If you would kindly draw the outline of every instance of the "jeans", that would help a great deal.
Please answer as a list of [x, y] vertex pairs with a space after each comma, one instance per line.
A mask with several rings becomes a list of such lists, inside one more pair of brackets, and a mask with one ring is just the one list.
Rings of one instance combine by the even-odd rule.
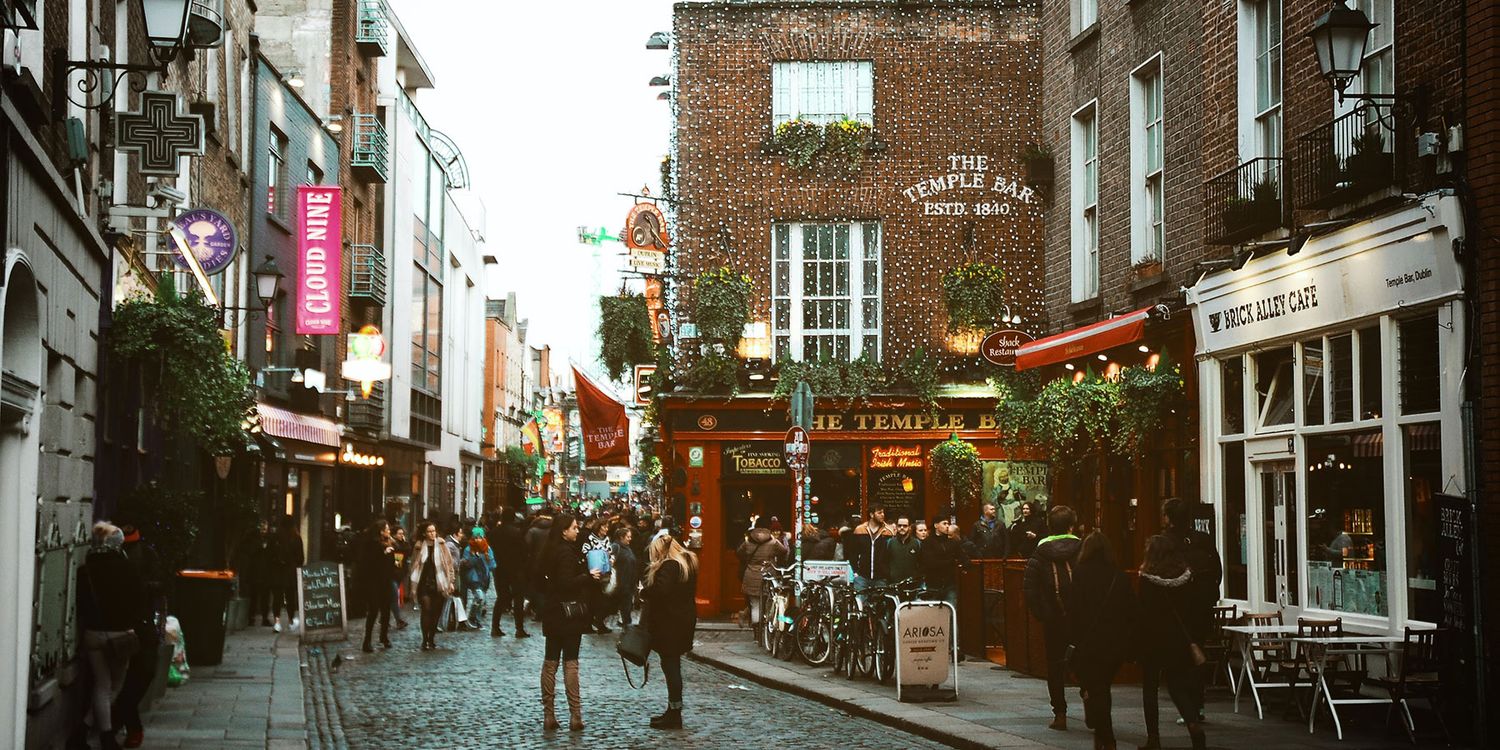
[[545, 641], [545, 661], [578, 661], [581, 639], [580, 633], [566, 636], [546, 636]]
[[1049, 625], [1044, 627], [1044, 642], [1047, 664], [1047, 682], [1050, 701], [1054, 715], [1065, 715], [1067, 710], [1065, 691], [1068, 668], [1066, 662], [1067, 637], [1064, 633], [1065, 628], [1058, 624], [1056, 628]]
[[681, 708], [683, 699], [683, 681], [681, 667], [681, 655], [671, 655], [659, 654], [663, 673], [668, 688], [669, 708]]
[[1119, 668], [1119, 663], [1110, 663], [1082, 668], [1078, 676], [1081, 688], [1084, 692], [1085, 721], [1093, 727], [1096, 747], [1113, 744], [1115, 740], [1112, 724], [1112, 715], [1111, 684]]
[[93, 680], [89, 709], [89, 722], [95, 731], [104, 732], [114, 728], [112, 721], [112, 704], [122, 689], [131, 654], [114, 651], [108, 644], [111, 637], [116, 637], [131, 631], [104, 631], [84, 630], [81, 644], [88, 662]]
[[153, 638], [142, 644], [141, 649], [131, 656], [124, 678], [123, 684], [114, 704], [114, 725], [129, 730], [141, 730], [143, 726], [139, 708], [140, 703], [155, 676], [159, 645], [155, 640], [153, 628]]
[[398, 623], [404, 623], [405, 621], [401, 614], [400, 587], [401, 585], [399, 581], [392, 581], [390, 588], [390, 607]]
[[1144, 718], [1148, 736], [1157, 737], [1159, 732], [1159, 715], [1158, 696], [1160, 683], [1165, 680], [1170, 698], [1185, 722], [1198, 722], [1202, 709], [1202, 689], [1199, 669], [1188, 662], [1169, 666], [1150, 659], [1142, 661], [1142, 685]]

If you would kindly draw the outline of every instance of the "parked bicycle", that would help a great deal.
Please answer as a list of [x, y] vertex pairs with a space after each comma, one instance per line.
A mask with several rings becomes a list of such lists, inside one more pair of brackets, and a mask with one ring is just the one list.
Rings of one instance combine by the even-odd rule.
[[803, 659], [811, 666], [821, 666], [829, 662], [832, 652], [834, 619], [833, 615], [834, 591], [832, 580], [805, 581], [798, 604], [798, 612], [794, 628], [798, 649]]
[[785, 568], [773, 567], [765, 571], [762, 589], [760, 643], [775, 657], [788, 661], [797, 651], [794, 626], [798, 563]]

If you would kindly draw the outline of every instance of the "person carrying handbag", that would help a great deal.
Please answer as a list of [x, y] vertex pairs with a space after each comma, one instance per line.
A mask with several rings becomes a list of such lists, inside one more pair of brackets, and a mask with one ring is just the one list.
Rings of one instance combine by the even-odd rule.
[[119, 747], [111, 712], [113, 702], [122, 687], [130, 658], [141, 647], [136, 628], [148, 615], [147, 597], [142, 577], [123, 552], [124, 534], [118, 527], [106, 522], [95, 523], [92, 532], [92, 547], [78, 573], [76, 593], [77, 619], [82, 630], [81, 647], [93, 679], [89, 708], [84, 724], [74, 735], [75, 745], [82, 741], [86, 726], [91, 726], [98, 736], [101, 748], [109, 750]]
[[651, 719], [650, 727], [663, 729], [682, 727], [683, 683], [681, 667], [682, 654], [691, 651], [696, 625], [696, 610], [695, 597], [698, 562], [696, 556], [681, 545], [674, 536], [665, 531], [659, 533], [648, 545], [649, 563], [641, 596], [644, 603], [642, 621], [650, 634], [651, 650], [658, 654], [668, 689], [668, 707], [664, 713]]
[[1191, 582], [1193, 577], [1182, 546], [1176, 538], [1163, 534], [1147, 539], [1143, 564], [1140, 568], [1140, 626], [1142, 649], [1142, 685], [1147, 741], [1143, 748], [1160, 748], [1157, 700], [1158, 683], [1162, 680], [1166, 682], [1169, 694], [1184, 721], [1195, 750], [1207, 747], [1201, 720], [1200, 651], [1185, 623], [1193, 622], [1194, 608], [1202, 605]]
[[538, 587], [544, 594], [541, 616], [545, 641], [545, 654], [540, 676], [540, 686], [545, 731], [560, 728], [555, 713], [556, 674], [560, 661], [563, 667], [566, 694], [570, 713], [570, 731], [581, 731], [584, 727], [582, 716], [579, 667], [578, 663], [581, 635], [592, 626], [592, 618], [587, 604], [599, 589], [604, 573], [589, 570], [579, 543], [579, 524], [577, 518], [567, 513], [559, 513], [553, 522], [537, 560]]
[[439, 537], [436, 525], [431, 520], [418, 525], [418, 536], [412, 552], [409, 576], [411, 589], [415, 591], [421, 610], [422, 650], [436, 649], [435, 638], [438, 627], [438, 620], [449, 600], [454, 594], [457, 583], [457, 565], [449, 545]]

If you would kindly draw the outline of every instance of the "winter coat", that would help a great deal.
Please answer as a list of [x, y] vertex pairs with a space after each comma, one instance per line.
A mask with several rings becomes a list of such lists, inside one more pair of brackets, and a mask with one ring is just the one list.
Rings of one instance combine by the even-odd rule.
[[[1018, 518], [1009, 529], [1007, 551], [1009, 557], [1029, 558], [1034, 552], [1040, 541], [1047, 536], [1045, 521], [1039, 514], [1033, 513], [1030, 519]], [[1028, 531], [1035, 536], [1028, 536]]]
[[662, 562], [653, 581], [641, 591], [645, 609], [642, 619], [650, 632], [652, 650], [664, 656], [676, 656], [692, 650], [696, 621], [696, 574], [685, 575], [680, 564], [672, 560]]
[[425, 539], [414, 544], [412, 554], [408, 556], [410, 590], [415, 593], [420, 593], [419, 588], [423, 568], [429, 555], [435, 554], [436, 580], [438, 593], [443, 596], [454, 596], [457, 590], [457, 564], [452, 553], [452, 547], [444, 540], [440, 539], [433, 543], [428, 543]]
[[1195, 642], [1202, 644], [1213, 631], [1212, 609], [1219, 600], [1222, 564], [1212, 539], [1209, 535], [1193, 530], [1181, 531], [1174, 529], [1162, 532], [1178, 540], [1182, 546], [1188, 567], [1192, 574], [1190, 608], [1184, 615], [1184, 623]]
[[1007, 536], [1007, 530], [1002, 520], [998, 516], [991, 522], [982, 517], [974, 522], [968, 539], [974, 544], [974, 554], [981, 558], [1002, 558], [1006, 556]]
[[271, 570], [273, 577], [282, 577], [295, 574], [296, 569], [303, 566], [305, 562], [305, 558], [302, 539], [299, 535], [292, 533], [283, 535], [279, 533], [273, 541], [270, 555], [271, 563]]
[[889, 580], [893, 583], [898, 583], [910, 578], [921, 579], [921, 571], [918, 558], [922, 543], [913, 535], [909, 535], [904, 539], [898, 535], [890, 538], [886, 541], [888, 562], [888, 570]]
[[1128, 577], [1112, 564], [1095, 559], [1076, 567], [1067, 600], [1069, 642], [1076, 648], [1072, 666], [1079, 674], [1094, 673], [1112, 674], [1119, 664], [1133, 656], [1137, 614], [1134, 590]]
[[833, 560], [836, 553], [836, 541], [826, 533], [819, 531], [811, 535], [804, 536], [802, 540], [802, 555], [804, 560]]
[[487, 590], [490, 586], [491, 576], [496, 564], [492, 552], [486, 545], [482, 554], [471, 545], [465, 548], [461, 558], [461, 566], [466, 587], [470, 590]]
[[83, 630], [114, 632], [135, 630], [148, 615], [147, 597], [144, 584], [135, 568], [122, 550], [96, 547], [88, 553], [85, 564], [77, 571], [76, 601], [77, 621]]
[[955, 584], [958, 568], [968, 566], [969, 559], [963, 550], [960, 541], [934, 533], [926, 540], [921, 542], [917, 554], [919, 568], [926, 586], [935, 589], [945, 589]]
[[1140, 624], [1142, 659], [1168, 669], [1190, 667], [1192, 662], [1189, 644], [1193, 641], [1187, 626], [1194, 609], [1196, 592], [1191, 584], [1193, 575], [1190, 569], [1175, 578], [1166, 579], [1145, 573], [1140, 574], [1139, 602], [1141, 615]]
[[491, 537], [491, 549], [495, 557], [495, 577], [499, 580], [520, 581], [526, 577], [530, 559], [528, 546], [526, 542], [526, 531], [518, 522], [508, 521], [499, 525]]
[[1060, 534], [1043, 539], [1026, 566], [1023, 578], [1023, 589], [1029, 612], [1044, 624], [1044, 631], [1051, 637], [1066, 635], [1066, 604], [1074, 572], [1075, 562], [1082, 542], [1073, 534]]
[[[355, 579], [357, 587], [371, 596], [380, 595], [388, 598], [391, 578], [391, 571], [394, 566], [394, 543], [386, 543], [379, 534], [364, 533], [359, 536], [355, 553]], [[391, 552], [385, 551], [388, 547], [392, 548]]]
[[538, 585], [545, 597], [541, 615], [544, 636], [550, 638], [575, 636], [581, 634], [588, 618], [570, 622], [563, 618], [561, 603], [565, 601], [587, 603], [598, 589], [598, 584], [591, 575], [580, 547], [560, 540], [543, 552], [543, 558], [538, 561]]
[[737, 555], [745, 567], [742, 577], [742, 592], [748, 597], [757, 597], [761, 595], [763, 574], [771, 566], [784, 566], [789, 556], [787, 548], [774, 538], [768, 529], [758, 528], [751, 531], [747, 540], [741, 544], [737, 551]]
[[550, 516], [536, 517], [525, 533], [525, 545], [527, 552], [527, 558], [531, 566], [527, 572], [529, 576], [537, 579], [541, 578], [541, 562], [540, 557], [549, 535], [553, 520]]
[[273, 564], [273, 555], [275, 548], [275, 539], [268, 533], [260, 533], [258, 531], [251, 534], [244, 544], [245, 576], [248, 580], [262, 586], [269, 582]]
[[850, 562], [855, 575], [870, 579], [884, 579], [888, 576], [887, 563], [888, 549], [882, 540], [893, 536], [893, 530], [888, 526], [877, 530], [873, 539], [868, 524], [860, 524], [845, 539], [844, 550], [846, 558]]
[[622, 604], [629, 603], [634, 595], [641, 578], [641, 570], [635, 553], [631, 546], [614, 543], [613, 548], [613, 553], [616, 584], [616, 594]]

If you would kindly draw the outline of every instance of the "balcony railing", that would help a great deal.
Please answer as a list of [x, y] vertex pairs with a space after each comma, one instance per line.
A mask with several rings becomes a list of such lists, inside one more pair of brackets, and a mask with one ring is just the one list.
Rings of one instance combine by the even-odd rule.
[[1231, 245], [1286, 225], [1287, 213], [1283, 190], [1283, 162], [1281, 158], [1262, 157], [1248, 161], [1207, 181], [1204, 194], [1205, 242], [1212, 245]]
[[[347, 421], [350, 428], [370, 434], [379, 434], [384, 428], [386, 392], [386, 383], [375, 383], [368, 399], [361, 397], [349, 404]], [[352, 384], [351, 387], [359, 388], [359, 384]]]
[[365, 181], [382, 184], [388, 182], [389, 166], [389, 145], [386, 130], [378, 117], [374, 114], [356, 113], [352, 116], [353, 138], [351, 165], [356, 177]]
[[1348, 203], [1396, 184], [1400, 178], [1394, 146], [1398, 140], [1389, 128], [1368, 118], [1366, 110], [1355, 110], [1298, 138], [1295, 144], [1295, 160], [1292, 177], [1294, 205], [1299, 208], [1324, 209]]
[[362, 300], [377, 306], [384, 306], [386, 302], [387, 288], [387, 273], [383, 254], [377, 246], [365, 244], [355, 244], [351, 246], [352, 253], [349, 286], [349, 295], [352, 300]]
[[356, 45], [362, 53], [372, 56], [385, 56], [388, 51], [388, 25], [385, 6], [383, 0], [360, 0], [358, 6], [358, 22], [355, 37]]

